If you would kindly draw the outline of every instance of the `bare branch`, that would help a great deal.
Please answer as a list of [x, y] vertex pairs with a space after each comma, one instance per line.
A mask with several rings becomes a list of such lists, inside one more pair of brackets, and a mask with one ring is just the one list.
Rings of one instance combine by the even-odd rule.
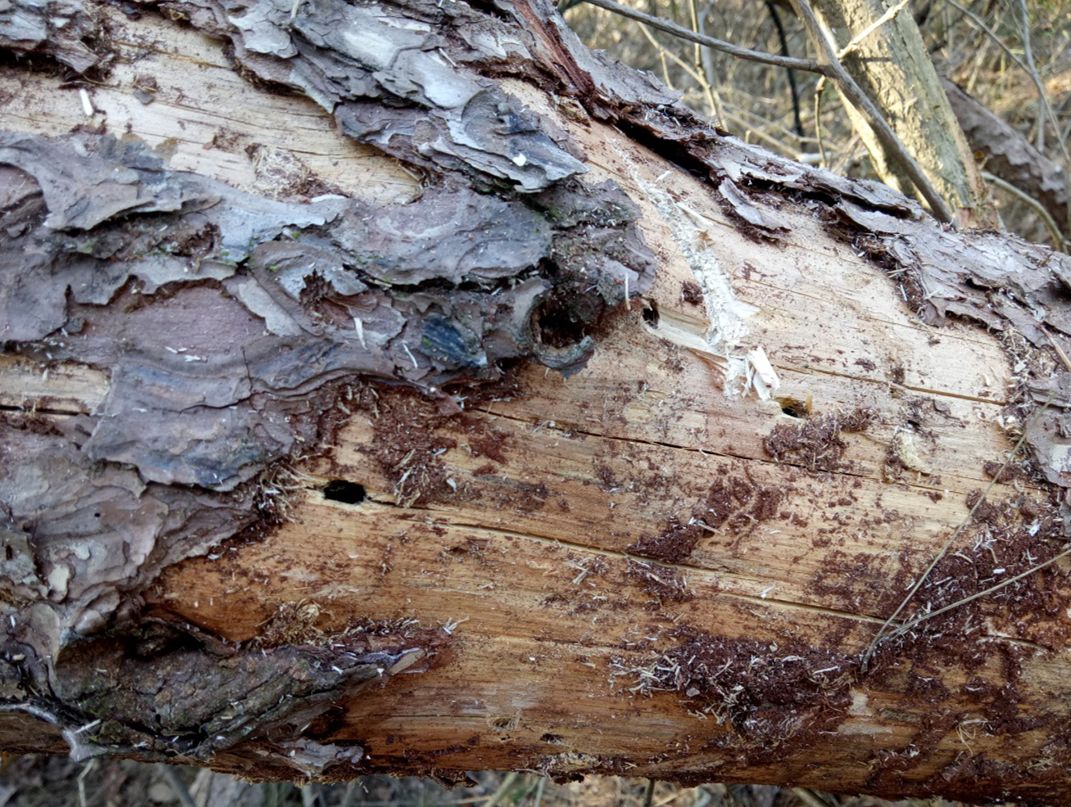
[[823, 53], [824, 62], [775, 55], [740, 47], [728, 42], [699, 34], [671, 21], [650, 15], [609, 0], [586, 0], [591, 4], [674, 35], [680, 38], [718, 50], [743, 59], [793, 69], [800, 69], [836, 79], [850, 102], [866, 115], [883, 146], [901, 163], [906, 174], [929, 205], [935, 217], [944, 222], [953, 222], [953, 216], [940, 194], [936, 191], [917, 162], [907, 151], [880, 111], [839, 62], [835, 51], [822, 32], [812, 9], [807, 0], [797, 0], [797, 12], [811, 31], [813, 37]]
[[795, 69], [825, 75], [833, 75], [831, 68], [812, 60], [783, 56], [741, 47], [725, 41], [697, 33], [666, 19], [647, 14], [610, 0], [585, 0], [590, 4], [643, 23], [685, 40], [717, 50], [745, 60], [791, 69]]
[[[786, 72], [793, 107], [794, 125], [797, 136], [802, 139], [804, 134], [801, 116], [799, 93], [794, 71], [789, 68]], [[789, 51], [786, 33], [776, 6], [771, 0], [765, 0], [766, 7], [774, 24], [777, 33], [782, 56], [789, 56]]]
[[1062, 234], [1058, 225], [1051, 215], [1041, 202], [1013, 184], [987, 171], [982, 170], [982, 177], [995, 186], [1014, 196], [1032, 209], [1041, 219], [1053, 239], [1053, 246], [1057, 249], [1065, 249], [1070, 242]]
[[[1030, 69], [979, 16], [955, 0], [943, 0], [961, 13], [1000, 47], [1007, 57], [1025, 72], [1035, 86], [1041, 102], [1044, 106], [1046, 115], [1058, 134], [1060, 130], [1059, 123], [1048, 100], [1047, 93], [1038, 73]], [[1062, 138], [1058, 138], [1059, 143], [1064, 160], [1071, 166], [1071, 153]]]

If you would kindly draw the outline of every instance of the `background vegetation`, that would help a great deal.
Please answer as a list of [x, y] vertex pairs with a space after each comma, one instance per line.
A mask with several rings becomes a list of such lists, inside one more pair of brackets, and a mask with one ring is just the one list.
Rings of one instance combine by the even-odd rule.
[[[875, 178], [863, 142], [853, 132], [834, 89], [827, 83], [817, 115], [814, 95], [820, 76], [795, 71], [749, 62], [687, 42], [579, 0], [565, 0], [565, 18], [590, 46], [602, 49], [626, 63], [648, 71], [682, 95], [688, 105], [734, 135], [794, 159], [850, 176]], [[1066, 146], [1071, 137], [1071, 0], [909, 0], [902, 12], [914, 15], [939, 74], [954, 82], [1022, 134], [1046, 157], [1066, 171]], [[623, 0], [626, 4], [715, 38], [765, 52], [815, 58], [802, 25], [786, 0]], [[1054, 239], [1034, 208], [1002, 186], [993, 185], [994, 197], [1006, 228], [1034, 241], [1053, 244]], [[984, 170], [993, 156], [976, 150], [975, 155]], [[1046, 119], [1044, 102], [1051, 107], [1059, 131]], [[1071, 234], [1064, 216], [1058, 218], [1065, 237]], [[799, 127], [794, 109], [793, 94], [798, 100]], [[1044, 88], [1045, 102], [1039, 98], [1038, 86]]]
[[[809, 791], [768, 786], [714, 784], [686, 789], [673, 784], [615, 777], [588, 777], [582, 782], [558, 784], [535, 773], [473, 773], [474, 786], [449, 788], [430, 778], [371, 776], [350, 783], [330, 785], [250, 784], [212, 771], [143, 764], [122, 760], [98, 760], [79, 765], [61, 757], [30, 756], [6, 759], [0, 777], [0, 807], [269, 807], [550, 807], [891, 807], [891, 803], [871, 798], [838, 798]], [[952, 803], [905, 801], [903, 807], [952, 807]]]

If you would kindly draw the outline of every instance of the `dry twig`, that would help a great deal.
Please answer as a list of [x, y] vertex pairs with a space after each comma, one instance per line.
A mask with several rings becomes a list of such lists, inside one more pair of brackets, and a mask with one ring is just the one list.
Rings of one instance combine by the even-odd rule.
[[946, 223], [953, 223], [953, 215], [944, 199], [936, 190], [918, 163], [904, 146], [879, 109], [841, 64], [830, 38], [820, 24], [814, 11], [808, 0], [792, 0], [793, 5], [813, 41], [820, 52], [824, 67], [829, 69], [822, 73], [836, 79], [843, 94], [867, 119], [881, 145], [901, 166], [908, 179], [913, 183], [927, 203], [935, 217]]
[[669, 20], [644, 13], [610, 0], [585, 0], [590, 4], [648, 25], [688, 41], [714, 49], [745, 60], [826, 75], [832, 75], [832, 69], [813, 60], [782, 56], [746, 48], [718, 39], [697, 33]]
[[1041, 219], [1053, 240], [1053, 248], [1066, 250], [1071, 243], [1069, 239], [1065, 238], [1055, 220], [1040, 202], [1016, 186], [982, 169], [981, 174], [984, 179], [1004, 191], [1014, 196], [1033, 210]]
[[[903, 610], [908, 605], [972, 519], [982, 503], [986, 501], [993, 488], [1002, 477], [1013, 457], [1025, 443], [1027, 435], [1026, 429], [1006, 456], [1001, 466], [978, 499], [944, 544], [895, 610], [884, 622], [861, 657], [860, 668], [865, 671], [871, 659], [885, 636], [888, 629]], [[1041, 412], [1046, 411], [1051, 402], [1051, 395], [1043, 405]], [[894, 634], [898, 636], [905, 625], [900, 625]], [[943, 613], [961, 602], [939, 610]], [[967, 599], [975, 599], [980, 594]], [[1024, 575], [1037, 570], [1032, 569]]]
[[[952, 213], [914, 158], [906, 149], [879, 109], [844, 68], [838, 58], [837, 52], [822, 29], [808, 0], [793, 0], [797, 12], [822, 55], [821, 61], [781, 56], [740, 47], [728, 42], [699, 34], [671, 21], [641, 12], [610, 0], [586, 0], [591, 4], [674, 35], [682, 39], [724, 52], [742, 59], [820, 74], [836, 79], [845, 97], [866, 117], [885, 150], [900, 163], [905, 173], [939, 220], [949, 223], [953, 221]], [[884, 16], [890, 18], [894, 11]]]

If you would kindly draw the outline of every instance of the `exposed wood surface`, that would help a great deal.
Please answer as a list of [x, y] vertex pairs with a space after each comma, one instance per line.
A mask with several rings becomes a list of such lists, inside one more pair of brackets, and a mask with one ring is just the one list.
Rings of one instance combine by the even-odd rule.
[[[234, 71], [218, 42], [171, 24], [165, 37], [157, 20], [147, 19], [135, 27], [115, 14], [109, 14], [117, 28], [110, 42], [119, 56], [106, 83], [85, 85], [96, 114], [87, 119], [77, 87], [64, 84], [62, 74], [48, 77], [6, 68], [0, 83], [6, 127], [53, 134], [106, 121], [108, 131], [121, 137], [130, 124], [130, 133], [149, 144], [176, 169], [201, 171], [240, 187], [271, 194], [286, 192], [286, 180], [301, 179], [301, 165], [351, 195], [384, 201], [411, 198], [418, 183], [394, 161], [371, 148], [337, 136], [322, 110], [308, 99], [265, 92], [255, 93], [256, 103], [239, 103], [251, 93], [249, 83]], [[137, 100], [138, 77], [151, 78], [157, 85], [148, 92], [149, 105]]]
[[[288, 521], [263, 539], [175, 565], [145, 597], [150, 605], [234, 642], [255, 639], [278, 614], [299, 614], [287, 628], [313, 636], [364, 620], [414, 619], [443, 633], [444, 648], [427, 671], [397, 678], [348, 702], [330, 737], [360, 742], [370, 769], [461, 777], [466, 769], [499, 768], [796, 783], [837, 790], [901, 794], [939, 792], [962, 796], [1067, 799], [1053, 727], [1067, 711], [1067, 613], [1008, 624], [996, 607], [970, 640], [994, 648], [970, 670], [951, 658], [906, 655], [829, 700], [794, 706], [779, 738], [703, 714], [687, 693], [637, 691], [637, 673], [678, 644], [681, 627], [790, 655], [807, 646], [849, 661], [864, 649], [911, 583], [968, 514], [968, 496], [991, 483], [984, 464], [1001, 463], [1012, 446], [1001, 424], [1013, 373], [998, 338], [968, 325], [925, 326], [909, 308], [898, 283], [798, 207], [785, 206], [779, 244], [745, 239], [706, 185], [606, 124], [574, 117], [528, 85], [512, 80], [502, 86], [578, 139], [593, 179], [613, 178], [642, 209], [641, 229], [660, 261], [654, 289], [614, 315], [588, 366], [571, 378], [526, 365], [512, 394], [474, 400], [461, 415], [447, 416], [408, 392], [380, 388], [378, 410], [356, 410], [336, 436], [330, 456], [309, 458], [289, 495]], [[306, 100], [256, 89], [233, 72], [217, 42], [151, 15], [131, 22], [109, 11], [121, 56], [106, 83], [89, 91], [97, 116], [87, 122], [77, 93], [54, 76], [5, 66], [0, 73], [5, 128], [50, 134], [102, 121], [110, 133], [144, 139], [180, 167], [265, 193], [312, 174], [329, 187], [382, 202], [413, 198], [419, 184], [393, 160], [339, 137], [330, 118]], [[0, 365], [0, 406], [58, 417], [96, 409], [107, 393], [106, 373], [68, 366], [48, 370], [6, 355]], [[876, 413], [868, 429], [842, 435], [847, 450], [835, 468], [772, 454], [763, 442], [778, 425], [795, 426], [861, 410]], [[772, 398], [726, 387], [724, 365], [709, 350], [707, 328], [719, 323], [737, 329], [734, 353], [763, 348], [781, 381]], [[636, 548], [708, 508], [712, 485], [741, 489], [724, 523], [703, 531], [693, 551], [676, 560], [653, 561]], [[379, 445], [420, 435], [412, 462], [441, 462], [442, 479], [410, 505], [406, 485], [374, 456]], [[368, 497], [353, 506], [324, 497], [330, 479], [361, 484]], [[1020, 717], [1046, 719], [1009, 737], [996, 714], [1013, 701]], [[134, 99], [134, 80], [147, 73], [158, 82], [151, 105]], [[697, 305], [685, 300], [696, 276], [711, 292]], [[246, 760], [223, 753], [214, 764], [248, 771]], [[1020, 493], [1001, 483], [989, 495], [999, 503]], [[983, 697], [964, 689], [977, 675], [989, 683]], [[979, 576], [990, 576], [983, 553], [969, 554]], [[1018, 490], [1041, 499], [1045, 492], [1019, 481]], [[833, 668], [818, 675], [831, 683], [848, 671]]]

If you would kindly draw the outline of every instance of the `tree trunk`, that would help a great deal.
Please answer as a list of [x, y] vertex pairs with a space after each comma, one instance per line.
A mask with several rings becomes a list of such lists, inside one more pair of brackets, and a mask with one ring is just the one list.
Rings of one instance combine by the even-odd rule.
[[[998, 221], [992, 200], [930, 58], [909, 6], [883, 21], [884, 14], [896, 4], [873, 0], [815, 0], [813, 5], [836, 48], [854, 43], [843, 58], [844, 66], [886, 116], [891, 127], [961, 223], [976, 226], [996, 226]], [[914, 187], [902, 170], [896, 156], [884, 149], [865, 116], [841, 95], [852, 126], [866, 146], [876, 173], [889, 184], [911, 194]]]
[[255, 777], [351, 777], [364, 772], [429, 773], [459, 782], [470, 769], [535, 769], [560, 778], [605, 771], [683, 781], [791, 782], [851, 793], [1069, 800], [1067, 503], [1071, 259], [1004, 235], [947, 230], [889, 189], [810, 169], [712, 132], [643, 77], [584, 49], [545, 3], [355, 3], [277, 0], [181, 0], [121, 9], [14, 0], [0, 10], [0, 44], [17, 54], [0, 71], [5, 133], [0, 136], [0, 534], [4, 545], [1, 745], [9, 751], [49, 750], [185, 761]]

